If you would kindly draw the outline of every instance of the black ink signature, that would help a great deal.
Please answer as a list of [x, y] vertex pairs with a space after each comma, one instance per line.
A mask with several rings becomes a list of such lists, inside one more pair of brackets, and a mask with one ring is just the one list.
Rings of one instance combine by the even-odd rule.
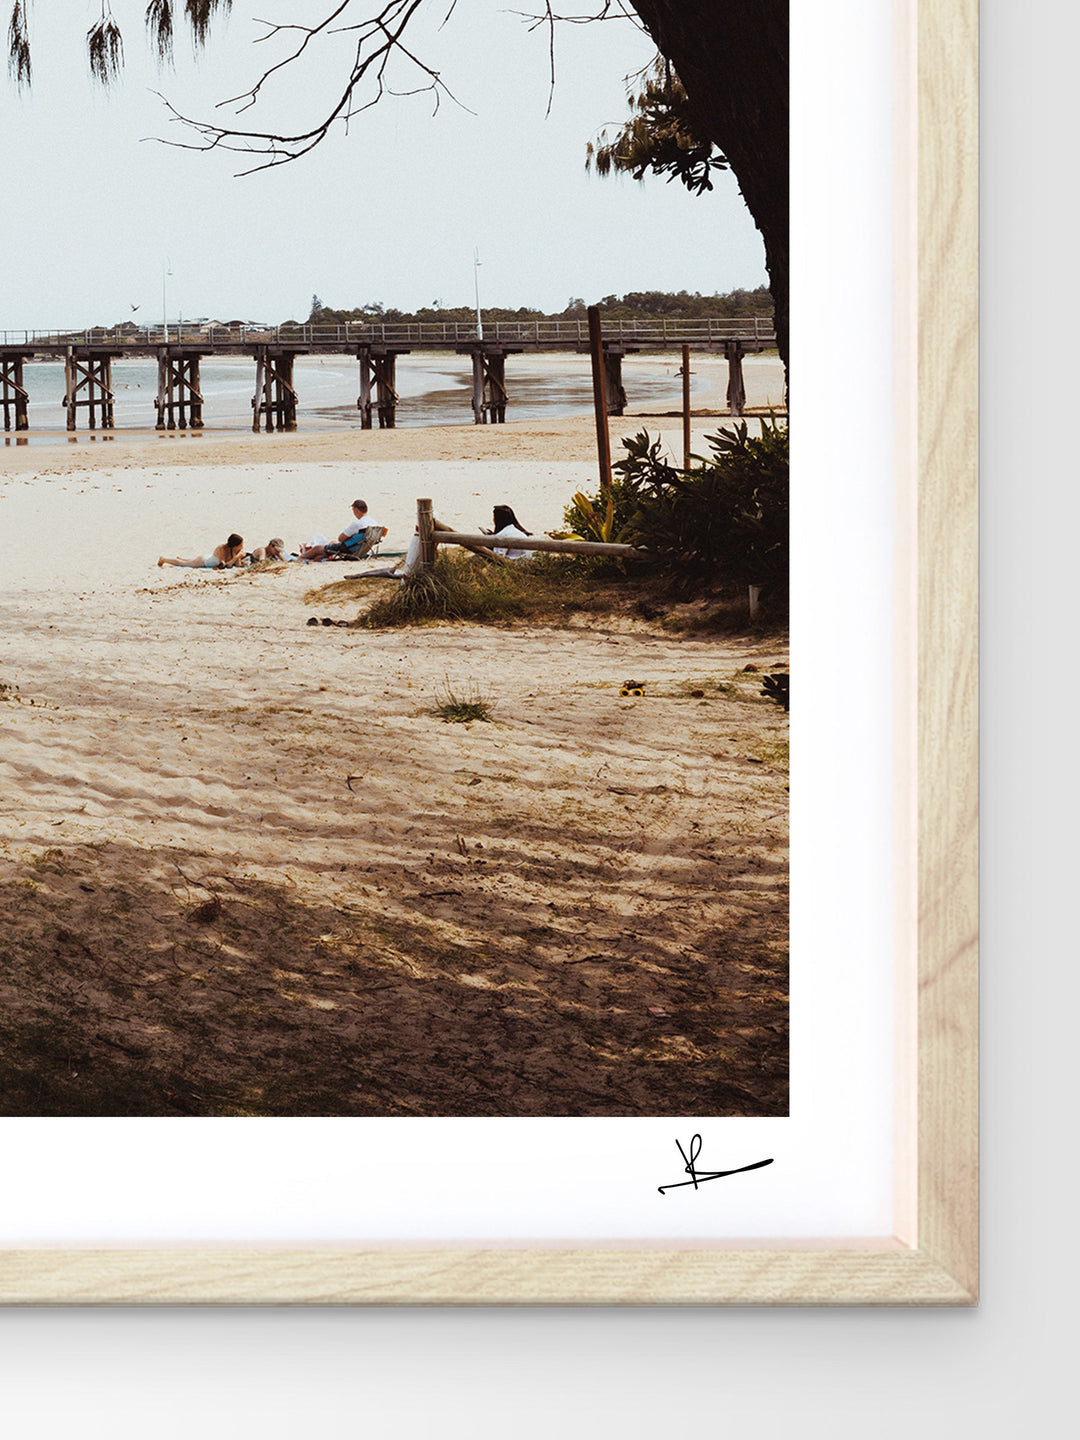
[[696, 1162], [702, 1147], [702, 1136], [696, 1133], [691, 1140], [689, 1158], [678, 1139], [675, 1143], [685, 1163], [684, 1169], [691, 1179], [657, 1187], [661, 1195], [670, 1189], [693, 1185], [696, 1190], [701, 1183], [765, 1167], [775, 1162], [771, 1158], [726, 1171], [701, 1171], [696, 1168]]

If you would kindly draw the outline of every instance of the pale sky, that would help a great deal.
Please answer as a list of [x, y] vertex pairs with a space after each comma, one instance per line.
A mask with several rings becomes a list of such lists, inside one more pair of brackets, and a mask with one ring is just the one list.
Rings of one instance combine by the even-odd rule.
[[[307, 157], [272, 173], [235, 178], [240, 158], [173, 149], [147, 138], [177, 133], [155, 91], [162, 91], [183, 113], [210, 119], [216, 103], [248, 86], [285, 48], [251, 44], [263, 31], [252, 18], [313, 20], [328, 12], [331, 0], [237, 0], [203, 56], [193, 62], [186, 34], [178, 31], [176, 68], [159, 72], [144, 41], [145, 0], [112, 0], [125, 39], [126, 75], [107, 93], [89, 79], [83, 36], [101, 12], [100, 0], [30, 1], [35, 84], [27, 94], [0, 77], [0, 123], [6, 141], [0, 165], [6, 222], [0, 229], [0, 330], [161, 321], [163, 269], [169, 316], [276, 321], [306, 317], [313, 292], [335, 309], [376, 301], [408, 310], [428, 303], [473, 304], [475, 249], [479, 250], [481, 304], [562, 309], [573, 295], [592, 302], [607, 294], [646, 289], [718, 292], [767, 283], [761, 241], [729, 173], [717, 175], [714, 193], [699, 197], [661, 179], [599, 178], [584, 172], [585, 142], [626, 116], [624, 76], [648, 64], [654, 49], [628, 21], [560, 26], [556, 39], [556, 86], [549, 116], [547, 36], [493, 0], [462, 0], [441, 31], [446, 3], [433, 1], [412, 42], [469, 111], [444, 101], [433, 117], [431, 96], [389, 97]], [[255, 130], [316, 117], [308, 96], [333, 94], [350, 42], [341, 36], [304, 71], [289, 69], [242, 120]]]

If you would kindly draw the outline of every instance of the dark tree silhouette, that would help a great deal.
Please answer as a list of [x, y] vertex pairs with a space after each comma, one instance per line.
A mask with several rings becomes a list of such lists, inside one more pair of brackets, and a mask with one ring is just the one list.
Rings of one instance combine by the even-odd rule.
[[789, 241], [789, 0], [633, 0], [633, 7], [661, 52], [672, 64], [685, 90], [693, 134], [712, 141], [727, 159], [764, 241], [771, 288], [776, 308], [776, 326], [780, 353], [786, 364], [788, 351]]

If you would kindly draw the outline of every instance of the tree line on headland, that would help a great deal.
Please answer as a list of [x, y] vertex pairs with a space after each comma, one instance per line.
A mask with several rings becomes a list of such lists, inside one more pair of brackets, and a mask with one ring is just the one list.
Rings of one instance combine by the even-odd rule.
[[[610, 319], [639, 320], [673, 317], [684, 319], [724, 318], [757, 315], [772, 317], [774, 309], [772, 295], [767, 287], [761, 286], [753, 290], [737, 289], [722, 294], [704, 295], [685, 291], [673, 292], [648, 291], [606, 296], [595, 302], [602, 316]], [[326, 305], [314, 294], [306, 322], [290, 321], [285, 324], [379, 324], [416, 323], [433, 324], [470, 323], [475, 321], [475, 308], [467, 306], [445, 307], [438, 301], [410, 312], [372, 301], [352, 309], [337, 309]], [[489, 306], [481, 307], [484, 321], [586, 320], [587, 307], [584, 299], [572, 297], [563, 311], [549, 312], [524, 306], [517, 309]]]

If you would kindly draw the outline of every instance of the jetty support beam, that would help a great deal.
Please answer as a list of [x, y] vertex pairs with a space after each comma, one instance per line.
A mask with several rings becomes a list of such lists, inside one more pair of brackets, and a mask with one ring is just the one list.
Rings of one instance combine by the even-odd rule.
[[372, 429], [373, 416], [372, 391], [374, 381], [375, 399], [374, 411], [378, 414], [379, 428], [395, 428], [397, 407], [399, 398], [396, 388], [396, 360], [398, 355], [410, 353], [407, 347], [379, 344], [357, 345], [356, 353], [359, 365], [360, 389], [357, 402], [362, 429]]
[[[601, 337], [600, 343], [603, 360], [605, 404], [606, 415], [623, 416], [627, 402], [627, 394], [623, 384], [622, 373], [622, 362], [625, 355], [638, 353], [640, 347], [627, 344], [618, 340], [609, 341]], [[589, 351], [590, 346], [577, 346], [579, 351]]]
[[111, 372], [112, 352], [80, 349], [68, 345], [65, 356], [65, 389], [66, 429], [73, 432], [77, 427], [77, 410], [84, 407], [87, 411], [89, 429], [114, 429], [113, 408], [114, 395]]
[[625, 354], [637, 352], [622, 344], [604, 341], [603, 354], [606, 387], [607, 415], [623, 416], [628, 398], [622, 379], [622, 361]]
[[522, 353], [522, 347], [511, 347], [503, 344], [478, 341], [467, 346], [458, 347], [458, 353], [469, 353], [472, 358], [472, 406], [475, 424], [505, 423], [508, 395], [505, 384], [505, 362], [507, 355]]
[[297, 393], [293, 385], [293, 369], [296, 352], [263, 345], [255, 348], [256, 370], [256, 389], [252, 400], [253, 412], [252, 430], [259, 433], [261, 420], [264, 415], [267, 434], [275, 431], [295, 431], [297, 427]]
[[187, 353], [170, 347], [162, 347], [158, 352], [158, 392], [155, 404], [157, 413], [155, 429], [201, 429], [203, 425], [203, 398], [200, 387], [200, 355]]
[[27, 356], [22, 353], [8, 353], [0, 355], [0, 406], [3, 410], [5, 430], [25, 431], [29, 428], [28, 417], [28, 394], [23, 383], [23, 365]]
[[727, 402], [730, 413], [736, 416], [743, 416], [746, 400], [742, 368], [744, 349], [743, 342], [739, 339], [724, 341], [724, 348], [728, 366]]

